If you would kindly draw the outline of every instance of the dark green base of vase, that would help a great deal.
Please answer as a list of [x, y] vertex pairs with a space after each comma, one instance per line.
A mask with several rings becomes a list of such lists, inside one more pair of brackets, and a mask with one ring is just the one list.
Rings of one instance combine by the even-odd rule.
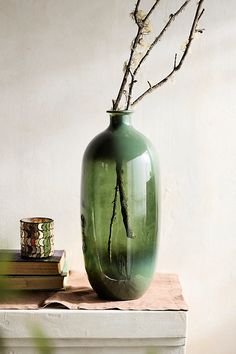
[[135, 280], [135, 278], [127, 280], [119, 280], [111, 279], [103, 274], [99, 277], [89, 277], [90, 284], [101, 299], [116, 301], [124, 301], [137, 299], [141, 297], [145, 293], [149, 286], [151, 281], [150, 279], [146, 279], [142, 277], [137, 276]]

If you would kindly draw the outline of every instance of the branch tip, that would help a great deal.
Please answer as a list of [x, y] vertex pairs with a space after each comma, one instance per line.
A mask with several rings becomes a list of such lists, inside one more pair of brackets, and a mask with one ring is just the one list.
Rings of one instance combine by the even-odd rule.
[[205, 8], [203, 8], [198, 18], [198, 22], [199, 21], [205, 11]]
[[175, 69], [177, 65], [176, 66], [177, 62], [177, 55], [178, 57], [177, 53], [175, 53], [174, 64], [174, 69]]

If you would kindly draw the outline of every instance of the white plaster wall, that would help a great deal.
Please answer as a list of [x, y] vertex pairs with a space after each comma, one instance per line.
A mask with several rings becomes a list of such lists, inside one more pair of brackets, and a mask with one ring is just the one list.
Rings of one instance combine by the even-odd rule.
[[[134, 1], [116, 0], [0, 0], [0, 247], [19, 247], [19, 219], [26, 216], [43, 215], [55, 218], [56, 228], [56, 248], [66, 248], [71, 267], [83, 270], [81, 247], [79, 202], [81, 160], [84, 149], [93, 136], [105, 128], [108, 122], [108, 117], [105, 112], [116, 93], [121, 79], [121, 68], [128, 53], [129, 43], [135, 30], [128, 15], [133, 5]], [[159, 155], [162, 181], [162, 226], [158, 270], [179, 273], [189, 305], [188, 354], [235, 354], [235, 317], [236, 295], [235, 283], [236, 177], [236, 143], [235, 74], [236, 50], [235, 1], [206, 0], [206, 13], [202, 21], [206, 30], [201, 39], [194, 42], [191, 53], [174, 83], [170, 83], [140, 103], [135, 112], [135, 126], [154, 142]], [[143, 69], [140, 79], [144, 87], [147, 79], [154, 82], [172, 67], [174, 53], [184, 42], [193, 7], [179, 18]], [[160, 17], [154, 16], [154, 21], [159, 29], [166, 17], [182, 2], [175, 0], [163, 0], [160, 6]], [[151, 1], [145, 0], [146, 5], [150, 5]]]

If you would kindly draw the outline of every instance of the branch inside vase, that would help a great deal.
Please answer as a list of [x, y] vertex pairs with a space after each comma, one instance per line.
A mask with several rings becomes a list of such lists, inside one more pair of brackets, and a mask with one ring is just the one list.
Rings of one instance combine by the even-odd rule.
[[118, 188], [118, 177], [117, 179], [115, 189], [115, 191], [113, 203], [113, 208], [112, 215], [110, 223], [109, 231], [108, 246], [108, 255], [111, 262], [112, 259], [111, 244], [112, 238], [112, 234], [113, 224], [115, 220], [116, 216], [116, 208], [117, 202]]
[[123, 221], [125, 228], [126, 232], [126, 236], [129, 238], [133, 238], [134, 236], [134, 234], [131, 228], [130, 223], [129, 215], [128, 210], [128, 201], [125, 190], [124, 183], [124, 172], [122, 168], [122, 164], [121, 162], [117, 162], [116, 165], [116, 172], [119, 190], [120, 198], [121, 210]]
[[118, 191], [119, 191], [120, 201], [121, 212], [122, 218], [126, 233], [127, 238], [134, 238], [134, 233], [131, 227], [130, 222], [129, 214], [128, 201], [125, 189], [124, 182], [124, 171], [122, 167], [122, 162], [120, 161], [116, 161], [116, 182], [114, 198], [113, 203], [113, 209], [111, 218], [109, 231], [108, 246], [108, 255], [111, 262], [112, 258], [112, 252], [111, 248], [112, 242], [112, 233], [114, 221], [115, 221], [117, 204]]

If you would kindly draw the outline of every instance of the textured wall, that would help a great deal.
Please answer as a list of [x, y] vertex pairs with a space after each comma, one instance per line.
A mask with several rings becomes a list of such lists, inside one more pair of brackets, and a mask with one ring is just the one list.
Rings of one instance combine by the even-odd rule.
[[[105, 112], [117, 92], [121, 77], [121, 68], [126, 57], [130, 41], [135, 30], [128, 15], [134, 1], [116, 0], [85, 1], [75, 0], [0, 0], [0, 232], [0, 247], [19, 247], [19, 219], [26, 216], [41, 215], [54, 217], [56, 226], [56, 248], [66, 248], [72, 267], [83, 269], [81, 249], [79, 200], [80, 190], [80, 173], [82, 154], [89, 140], [107, 125], [108, 118]], [[176, 75], [175, 83], [170, 83], [138, 105], [135, 114], [135, 126], [154, 142], [159, 155], [162, 181], [162, 219], [161, 246], [159, 254], [159, 271], [179, 272], [190, 308], [189, 318], [188, 353], [235, 354], [235, 343], [234, 339], [236, 298], [235, 283], [236, 177], [236, 151], [235, 72], [236, 52], [235, 1], [227, 0], [227, 6], [218, 0], [206, 0], [207, 11], [203, 21], [206, 32], [200, 40], [196, 40], [181, 72]], [[172, 67], [174, 54], [184, 41], [193, 7], [181, 15], [144, 67], [140, 79], [141, 85], [146, 86], [146, 80], [154, 82]], [[160, 7], [160, 17], [154, 16], [155, 27], [160, 28], [166, 18], [182, 2], [175, 0], [162, 0]], [[147, 5], [152, 1], [144, 0]]]

